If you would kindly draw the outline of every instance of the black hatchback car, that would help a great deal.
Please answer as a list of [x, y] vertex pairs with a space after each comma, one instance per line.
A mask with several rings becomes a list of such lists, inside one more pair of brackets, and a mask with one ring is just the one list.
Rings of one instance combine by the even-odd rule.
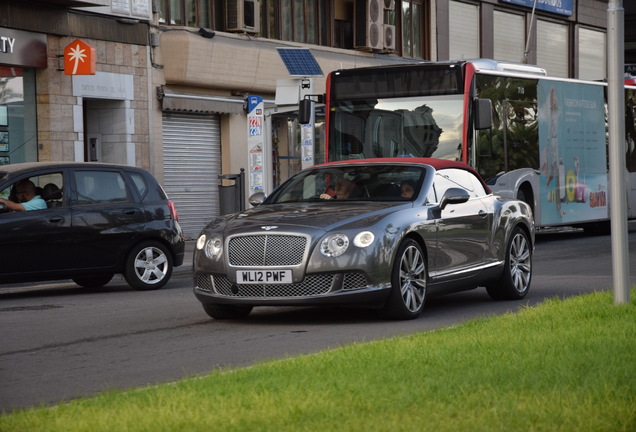
[[[159, 289], [171, 278], [173, 267], [183, 264], [185, 243], [175, 208], [158, 182], [148, 171], [135, 167], [111, 164], [71, 162], [40, 162], [0, 166], [0, 197], [7, 201], [0, 200], [0, 283], [71, 279], [80, 286], [93, 287], [106, 285], [117, 272], [123, 274], [128, 284], [138, 290]], [[46, 203], [45, 208], [25, 211], [11, 211], [12, 203], [25, 202], [24, 195], [18, 196], [21, 187], [30, 183], [35, 186], [36, 192]]]

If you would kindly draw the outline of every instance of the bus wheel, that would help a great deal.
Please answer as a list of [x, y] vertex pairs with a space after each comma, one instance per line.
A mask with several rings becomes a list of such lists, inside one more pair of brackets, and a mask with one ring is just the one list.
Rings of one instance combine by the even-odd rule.
[[527, 187], [521, 186], [523, 187], [520, 187], [517, 193], [517, 200], [522, 201], [529, 205], [532, 212], [533, 215], [534, 213], [534, 205], [533, 207], [534, 201], [532, 191], [526, 186]]

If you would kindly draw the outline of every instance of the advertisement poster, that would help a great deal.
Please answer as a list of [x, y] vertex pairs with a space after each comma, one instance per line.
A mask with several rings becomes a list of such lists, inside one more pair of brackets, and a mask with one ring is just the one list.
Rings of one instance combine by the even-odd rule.
[[589, 220], [603, 219], [608, 217], [607, 192], [608, 179], [607, 166], [604, 103], [603, 87], [599, 86], [541, 80], [538, 87], [540, 159], [540, 199], [542, 224], [566, 224]]
[[301, 125], [301, 167], [304, 169], [309, 167], [315, 164], [314, 159], [314, 124], [310, 122], [309, 124]]
[[260, 96], [248, 95], [248, 102], [247, 126], [248, 134], [248, 163], [249, 191], [248, 195], [258, 192], [264, 192], [264, 161], [263, 157], [264, 139], [264, 129], [263, 125], [264, 117], [264, 105], [263, 100]]

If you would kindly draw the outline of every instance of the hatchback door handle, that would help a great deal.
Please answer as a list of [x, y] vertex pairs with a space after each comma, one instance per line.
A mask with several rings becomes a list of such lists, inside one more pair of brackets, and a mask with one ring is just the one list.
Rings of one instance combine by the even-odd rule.
[[52, 217], [48, 219], [48, 222], [53, 224], [57, 224], [63, 222], [64, 218], [62, 217]]

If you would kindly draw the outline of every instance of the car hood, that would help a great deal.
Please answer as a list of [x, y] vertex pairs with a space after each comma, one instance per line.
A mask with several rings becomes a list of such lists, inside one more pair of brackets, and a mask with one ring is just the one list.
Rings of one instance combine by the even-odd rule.
[[222, 230], [227, 235], [249, 231], [262, 231], [270, 227], [275, 227], [276, 231], [292, 231], [296, 230], [304, 232], [317, 229], [328, 231], [341, 227], [353, 228], [370, 226], [387, 215], [400, 209], [413, 207], [413, 203], [361, 202], [353, 202], [349, 203], [330, 203], [326, 205], [322, 203], [292, 203], [268, 205], [263, 205], [217, 219], [207, 227], [212, 230]]

